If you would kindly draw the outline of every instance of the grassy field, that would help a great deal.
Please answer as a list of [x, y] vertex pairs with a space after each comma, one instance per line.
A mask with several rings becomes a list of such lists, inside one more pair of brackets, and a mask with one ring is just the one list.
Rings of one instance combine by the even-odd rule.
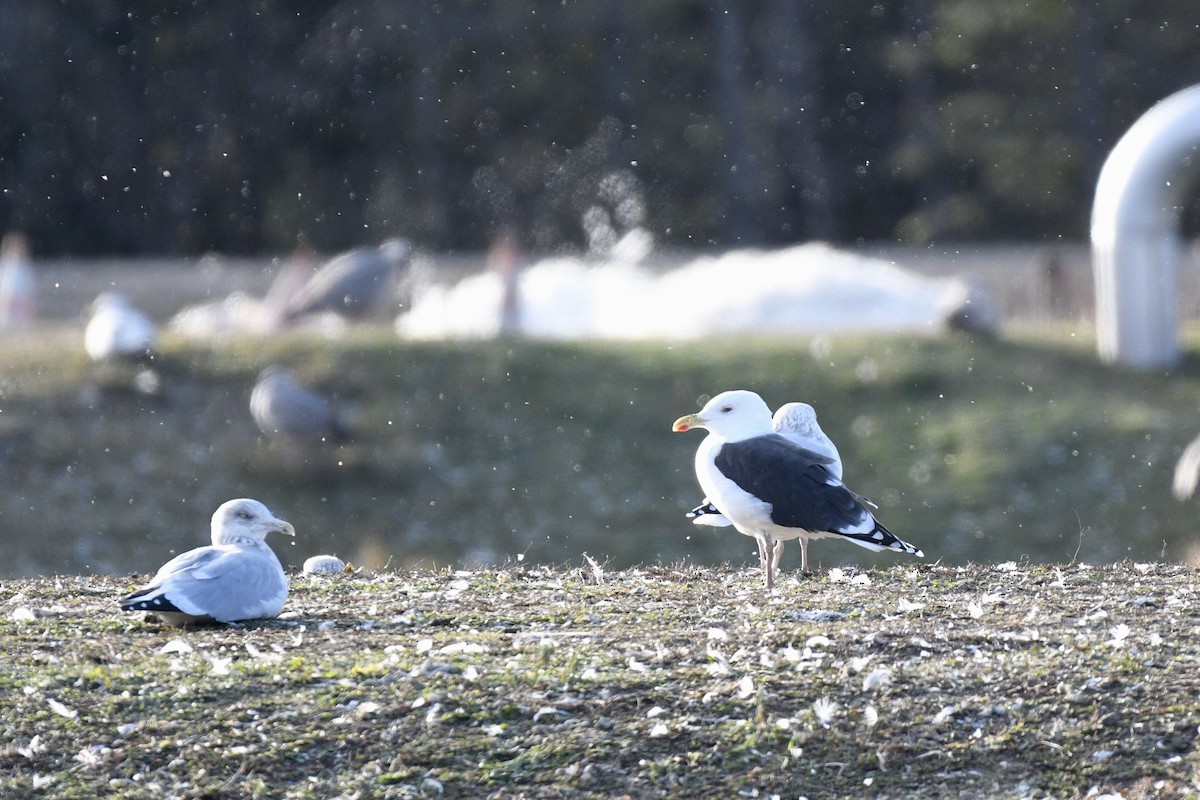
[[283, 619], [243, 626], [177, 631], [116, 610], [114, 598], [134, 582], [103, 577], [7, 581], [0, 630], [3, 743], [0, 747], [0, 797], [518, 798], [735, 797], [1178, 798], [1200, 795], [1197, 589], [1193, 570], [1158, 564], [1042, 566], [1010, 562], [988, 567], [898, 566], [885, 570], [829, 570], [807, 579], [790, 576], [768, 596], [756, 571], [676, 565], [627, 570], [526, 567], [471, 572], [423, 571], [296, 579]]
[[[208, 516], [226, 498], [252, 495], [295, 524], [300, 535], [280, 553], [294, 567], [314, 553], [335, 552], [361, 566], [439, 568], [512, 563], [581, 564], [584, 552], [615, 568], [681, 559], [711, 565], [753, 559], [754, 545], [746, 537], [693, 527], [681, 515], [701, 498], [690, 463], [701, 434], [672, 434], [669, 424], [705, 396], [727, 388], [755, 388], [773, 405], [800, 398], [812, 402], [842, 451], [849, 485], [878, 502], [884, 523], [942, 563], [1135, 559], [1191, 562], [1195, 508], [1169, 499], [1170, 469], [1183, 446], [1200, 428], [1200, 372], [1194, 358], [1170, 374], [1105, 368], [1097, 363], [1089, 336], [1071, 329], [1028, 329], [991, 342], [952, 337], [749, 339], [695, 343], [401, 343], [387, 328], [364, 328], [334, 340], [307, 333], [199, 347], [168, 338], [156, 365], [164, 390], [151, 398], [130, 391], [130, 371], [88, 363], [74, 331], [6, 341], [0, 353], [0, 527], [9, 549], [0, 576], [145, 573], [171, 554], [206, 540]], [[301, 380], [336, 398], [352, 419], [356, 441], [344, 446], [293, 448], [262, 439], [248, 414], [248, 394], [257, 373], [272, 361], [292, 366]], [[834, 542], [812, 548], [817, 565], [887, 566], [897, 559]]]

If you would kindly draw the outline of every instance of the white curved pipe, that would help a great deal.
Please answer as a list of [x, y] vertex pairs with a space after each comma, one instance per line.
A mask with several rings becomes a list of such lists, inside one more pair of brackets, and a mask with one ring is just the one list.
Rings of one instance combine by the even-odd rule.
[[1098, 178], [1091, 218], [1091, 235], [1096, 297], [1096, 323], [1099, 354], [1103, 360], [1144, 367], [1171, 366], [1179, 360], [1176, 320], [1177, 273], [1182, 249], [1179, 231], [1181, 210], [1194, 179], [1200, 174], [1200, 84], [1176, 93], [1159, 102], [1134, 123], [1109, 154]]

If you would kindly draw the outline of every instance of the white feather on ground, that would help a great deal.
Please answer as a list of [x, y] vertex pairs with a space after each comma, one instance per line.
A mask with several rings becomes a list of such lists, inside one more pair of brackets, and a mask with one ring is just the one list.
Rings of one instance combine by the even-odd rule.
[[288, 583], [279, 560], [264, 540], [271, 532], [295, 536], [292, 524], [275, 517], [260, 501], [241, 498], [223, 503], [211, 517], [211, 544], [182, 553], [164, 564], [148, 584], [120, 600], [121, 610], [153, 612], [172, 626], [273, 618], [281, 612], [287, 597]]

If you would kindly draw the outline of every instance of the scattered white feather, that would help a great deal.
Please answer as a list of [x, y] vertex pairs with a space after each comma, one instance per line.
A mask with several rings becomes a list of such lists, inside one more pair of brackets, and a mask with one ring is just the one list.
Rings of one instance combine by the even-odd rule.
[[812, 709], [819, 723], [827, 728], [835, 719], [839, 709], [838, 703], [826, 697], [821, 697], [812, 703]]
[[939, 725], [950, 719], [957, 711], [957, 707], [953, 705], [947, 705], [938, 711], [932, 719], [932, 724]]
[[919, 611], [926, 607], [926, 603], [911, 601], [905, 598], [900, 598], [898, 602], [898, 607], [900, 612], [905, 613]]
[[893, 677], [892, 671], [886, 668], [881, 667], [874, 670], [864, 678], [862, 686], [864, 691], [872, 691], [883, 688], [889, 684]]
[[159, 651], [162, 654], [187, 654], [193, 652], [194, 648], [186, 642], [180, 639], [172, 639], [163, 646]]
[[533, 715], [533, 721], [536, 722], [547, 716], [552, 716], [556, 717], [561, 716], [566, 716], [567, 712], [552, 706], [541, 706]]
[[744, 675], [739, 681], [737, 687], [737, 695], [739, 699], [745, 699], [754, 695], [756, 691], [755, 683], [752, 676], [748, 675]]
[[872, 659], [872, 655], [851, 657], [847, 662], [847, 667], [852, 674], [857, 674], [863, 671]]
[[78, 716], [78, 712], [66, 706], [58, 700], [48, 697], [47, 702], [48, 707], [55, 713], [68, 719], [73, 719]]

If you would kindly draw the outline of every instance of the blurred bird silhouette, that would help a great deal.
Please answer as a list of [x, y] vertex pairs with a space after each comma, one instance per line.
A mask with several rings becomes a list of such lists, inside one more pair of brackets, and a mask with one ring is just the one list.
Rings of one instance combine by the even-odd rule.
[[1176, 499], [1182, 502], [1196, 497], [1200, 484], [1200, 435], [1186, 447], [1176, 464], [1173, 477], [1172, 493]]
[[149, 356], [156, 343], [156, 328], [148, 316], [133, 306], [125, 296], [116, 292], [104, 292], [91, 303], [91, 315], [84, 332], [84, 345], [89, 357], [98, 362], [113, 359], [136, 359]]
[[295, 442], [344, 441], [350, 439], [350, 432], [331, 403], [315, 392], [298, 384], [288, 370], [278, 365], [270, 365], [261, 372], [250, 396], [250, 413], [263, 434]]
[[331, 312], [350, 319], [362, 319], [393, 289], [399, 270], [411, 261], [412, 247], [407, 241], [400, 239], [389, 239], [376, 248], [354, 250], [335, 257], [319, 268], [290, 298], [284, 308], [284, 320], [292, 320], [309, 314]]
[[35, 284], [27, 239], [20, 231], [14, 231], [5, 235], [0, 245], [0, 328], [13, 329], [28, 326], [36, 317]]

